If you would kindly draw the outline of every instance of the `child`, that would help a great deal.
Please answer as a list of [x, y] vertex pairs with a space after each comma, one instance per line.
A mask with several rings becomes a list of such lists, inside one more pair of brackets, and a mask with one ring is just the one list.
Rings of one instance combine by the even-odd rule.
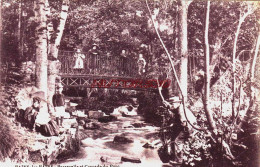
[[63, 87], [61, 83], [60, 83], [58, 84], [57, 84], [56, 88], [56, 92], [53, 97], [52, 100], [54, 108], [56, 119], [57, 124], [58, 126], [62, 126], [63, 120], [65, 113], [65, 101], [63, 93], [62, 95]]

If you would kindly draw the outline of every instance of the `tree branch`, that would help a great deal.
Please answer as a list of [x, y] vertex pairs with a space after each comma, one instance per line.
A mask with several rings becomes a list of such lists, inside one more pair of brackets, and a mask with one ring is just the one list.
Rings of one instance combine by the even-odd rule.
[[173, 59], [172, 61], [171, 56], [168, 51], [168, 50], [165, 45], [158, 31], [158, 30], [155, 25], [156, 25], [154, 20], [153, 19], [151, 11], [149, 6], [147, 0], [146, 1], [146, 3], [151, 19], [154, 26], [154, 28], [159, 39], [163, 47], [170, 62], [171, 66], [172, 69], [174, 73], [174, 77], [175, 77], [178, 87], [179, 90], [182, 98], [182, 103], [185, 117], [190, 126], [195, 129], [201, 131], [208, 130], [204, 128], [197, 127], [191, 123], [187, 116], [186, 109], [186, 105], [184, 100], [184, 96], [181, 88], [179, 80], [177, 76], [177, 73], [175, 69]]

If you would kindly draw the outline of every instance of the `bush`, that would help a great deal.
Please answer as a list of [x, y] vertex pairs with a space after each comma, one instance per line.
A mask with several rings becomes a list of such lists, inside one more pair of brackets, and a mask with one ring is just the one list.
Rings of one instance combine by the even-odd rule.
[[162, 104], [162, 102], [159, 95], [157, 93], [149, 94], [139, 93], [137, 98], [139, 103], [138, 110], [139, 114], [142, 114], [146, 122], [151, 123], [157, 126], [161, 126], [162, 122], [162, 117], [161, 113], [162, 113], [164, 109], [161, 108]]
[[4, 160], [6, 158], [11, 156], [14, 151], [15, 148], [19, 145], [19, 141], [14, 130], [11, 129], [11, 124], [6, 117], [0, 114], [0, 160]]

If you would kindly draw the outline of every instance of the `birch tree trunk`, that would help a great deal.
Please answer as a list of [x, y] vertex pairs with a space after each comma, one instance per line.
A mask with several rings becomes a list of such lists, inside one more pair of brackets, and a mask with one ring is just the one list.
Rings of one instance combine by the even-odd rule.
[[260, 42], [260, 33], [259, 31], [258, 35], [256, 47], [254, 55], [252, 62], [251, 69], [251, 73], [250, 78], [251, 82], [253, 82], [255, 77], [255, 72], [256, 60], [258, 55]]
[[236, 57], [237, 43], [240, 30], [242, 24], [248, 15], [252, 13], [252, 9], [251, 11], [248, 5], [248, 10], [243, 16], [240, 14], [238, 26], [236, 31], [235, 36], [233, 47], [232, 62], [232, 90], [233, 94], [232, 103], [232, 119], [235, 118], [235, 101], [236, 85], [235, 75], [236, 67]]
[[[187, 101], [187, 96], [188, 68], [188, 36], [187, 29], [188, 25], [187, 20], [188, 8], [189, 2], [181, 0], [178, 13], [179, 17], [179, 41], [180, 52], [179, 52], [181, 56], [180, 69], [180, 83], [184, 99], [184, 103], [188, 102]], [[182, 122], [186, 120], [185, 117], [184, 112], [182, 104], [179, 109], [180, 118]]]
[[45, 99], [47, 96], [47, 82], [48, 84], [47, 75], [47, 68], [48, 64], [47, 57], [47, 37], [46, 32], [47, 34], [46, 26], [46, 22], [47, 20], [45, 12], [45, 0], [37, 0], [35, 4], [35, 20], [38, 24], [37, 28], [36, 29], [36, 34], [37, 38], [36, 43], [36, 87], [38, 88], [45, 93]]
[[210, 63], [209, 65], [210, 60], [210, 56], [209, 43], [208, 39], [209, 21], [210, 5], [210, 1], [207, 1], [207, 10], [206, 15], [205, 32], [204, 36], [205, 44], [205, 52], [204, 50], [205, 58], [205, 93], [204, 104], [204, 108], [209, 125], [212, 131], [213, 130], [215, 129], [215, 123], [213, 119], [213, 118], [209, 105], [210, 85], [210, 81], [211, 77], [210, 72]]
[[[56, 31], [52, 33], [51, 31], [49, 34], [51, 36], [50, 39], [50, 48], [48, 57], [49, 59], [49, 68], [48, 73], [49, 71], [48, 78], [48, 100], [50, 104], [52, 100], [52, 98], [53, 94], [54, 96], [55, 90], [55, 82], [58, 76], [60, 67], [60, 63], [57, 59], [58, 57], [58, 53], [61, 40], [65, 26], [66, 21], [68, 13], [69, 4], [69, 0], [63, 0], [62, 5], [59, 22], [59, 24]], [[52, 30], [51, 25], [50, 25], [47, 27], [51, 30]]]

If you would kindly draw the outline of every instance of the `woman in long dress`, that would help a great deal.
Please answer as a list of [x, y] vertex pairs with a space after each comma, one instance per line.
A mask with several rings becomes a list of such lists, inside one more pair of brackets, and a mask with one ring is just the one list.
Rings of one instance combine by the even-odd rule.
[[77, 49], [77, 51], [74, 56], [76, 59], [75, 64], [73, 68], [79, 70], [80, 73], [83, 68], [84, 70], [84, 63], [85, 55], [81, 53], [81, 50], [79, 49]]

